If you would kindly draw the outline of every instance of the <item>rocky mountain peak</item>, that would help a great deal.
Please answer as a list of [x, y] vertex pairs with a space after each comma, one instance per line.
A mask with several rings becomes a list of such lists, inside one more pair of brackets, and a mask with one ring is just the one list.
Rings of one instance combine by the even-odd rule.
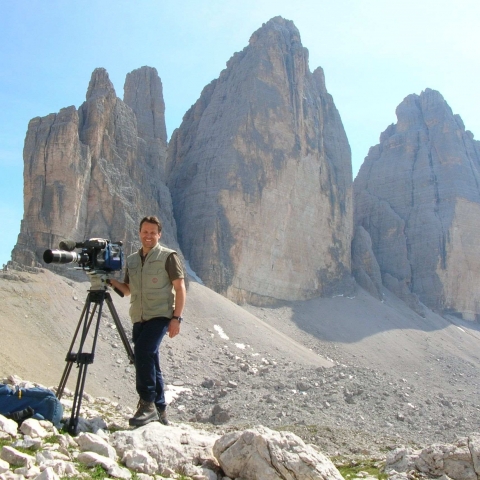
[[321, 91], [325, 96], [327, 93], [324, 71], [322, 67], [317, 67], [313, 72], [313, 78], [320, 93]]
[[261, 28], [254, 32], [250, 38], [249, 43], [250, 46], [258, 46], [262, 48], [269, 46], [276, 48], [279, 46], [286, 46], [290, 47], [295, 46], [304, 49], [301, 43], [300, 34], [297, 28], [291, 20], [287, 20], [280, 16], [275, 16], [267, 22], [263, 24]]
[[163, 98], [163, 89], [161, 80], [156, 69], [148, 66], [144, 66], [127, 74], [124, 87], [124, 103], [130, 107], [134, 112], [137, 123], [137, 128], [138, 136], [145, 141], [147, 146], [146, 159], [147, 163], [153, 170], [155, 175], [163, 181], [165, 181], [165, 164], [167, 155], [166, 151], [167, 147], [167, 136], [165, 120], [165, 104]]
[[374, 254], [381, 271], [383, 283], [421, 313], [422, 309], [417, 299], [434, 310], [454, 313], [469, 319], [479, 318], [480, 310], [475, 299], [480, 293], [475, 273], [480, 267], [480, 261], [476, 249], [477, 227], [480, 223], [480, 143], [474, 140], [471, 132], [467, 132], [459, 116], [454, 114], [440, 93], [427, 88], [419, 95], [408, 95], [397, 108], [397, 123], [388, 127], [381, 135], [379, 145], [372, 147], [354, 182], [355, 224], [363, 227], [370, 235]]
[[127, 255], [140, 246], [137, 233], [139, 220], [146, 215], [158, 215], [164, 225], [162, 240], [168, 245], [178, 249], [170, 194], [162, 179], [166, 155], [166, 133], [161, 83], [155, 70], [144, 67], [128, 76], [126, 92], [131, 107], [117, 97], [105, 69], [99, 68], [93, 72], [85, 101], [78, 110], [74, 106], [30, 122], [25, 142], [24, 157], [25, 211], [17, 244], [12, 253], [13, 260], [26, 265], [34, 266], [42, 259], [43, 251], [50, 248], [56, 249], [61, 240], [72, 239], [79, 242], [92, 236], [123, 241]]
[[168, 162], [169, 180], [182, 249], [196, 272], [208, 286], [239, 302], [268, 303], [277, 299], [297, 299], [308, 298], [345, 288], [350, 270], [351, 209], [351, 169], [350, 150], [339, 114], [321, 79], [322, 71], [313, 76], [308, 67], [308, 53], [301, 43], [299, 34], [293, 22], [276, 17], [265, 24], [251, 36], [249, 45], [231, 58], [221, 76], [205, 88], [197, 102], [185, 115], [182, 124], [170, 140]]
[[452, 117], [453, 113], [441, 94], [437, 91], [429, 89], [425, 89], [420, 95], [412, 94], [405, 98], [396, 109], [397, 122], [396, 129], [397, 132], [404, 132], [411, 128], [418, 129], [420, 125], [425, 125], [426, 128], [431, 128], [440, 122], [446, 117]]
[[144, 66], [127, 74], [124, 87], [124, 102], [131, 107], [136, 115], [139, 135], [143, 138], [161, 139], [164, 143], [168, 140], [165, 125], [165, 104], [163, 98], [163, 89], [161, 80], [156, 69], [148, 66]]
[[108, 72], [103, 68], [96, 68], [92, 74], [89, 84], [86, 96], [86, 101], [99, 97], [104, 97], [111, 96], [116, 97], [115, 89], [109, 78]]

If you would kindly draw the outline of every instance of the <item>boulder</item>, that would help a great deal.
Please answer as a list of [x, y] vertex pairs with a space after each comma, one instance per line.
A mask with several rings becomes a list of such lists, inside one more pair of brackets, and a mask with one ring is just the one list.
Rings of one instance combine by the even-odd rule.
[[466, 438], [461, 438], [454, 444], [434, 444], [417, 451], [404, 448], [399, 448], [387, 454], [385, 470], [390, 477], [392, 472], [398, 473], [403, 472], [408, 472], [410, 477], [412, 472], [419, 472], [416, 474], [432, 478], [436, 478], [445, 476], [454, 480], [476, 480], [479, 468], [480, 436], [477, 434], [473, 434]]
[[226, 475], [231, 478], [247, 478], [253, 480], [283, 480], [300, 478], [305, 480], [322, 479], [340, 480], [344, 479], [331, 461], [311, 445], [306, 445], [299, 437], [289, 432], [277, 432], [261, 426], [252, 429], [234, 432], [224, 435], [215, 442], [213, 451]]
[[109, 442], [115, 449], [118, 456], [142, 473], [152, 473], [155, 466], [159, 474], [169, 467], [175, 471], [181, 471], [188, 465], [192, 467], [213, 458], [212, 447], [218, 435], [212, 434], [192, 428], [186, 425], [165, 427], [158, 422], [153, 422], [132, 431], [119, 431], [112, 434]]

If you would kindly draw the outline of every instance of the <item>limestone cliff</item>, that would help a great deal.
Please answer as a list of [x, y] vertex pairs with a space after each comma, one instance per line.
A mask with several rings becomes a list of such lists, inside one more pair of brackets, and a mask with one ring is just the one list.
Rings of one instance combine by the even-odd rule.
[[468, 319], [480, 318], [480, 284], [478, 280], [480, 261], [478, 242], [480, 235], [480, 143], [474, 140], [471, 132], [465, 130], [464, 124], [458, 115], [454, 115], [440, 93], [427, 89], [419, 95], [409, 95], [397, 108], [397, 123], [388, 127], [381, 135], [380, 144], [372, 147], [354, 183], [355, 224], [363, 227], [371, 237], [373, 251], [380, 267], [384, 284], [396, 293], [401, 292], [413, 302], [416, 296], [426, 305], [435, 310], [457, 313]]
[[350, 247], [352, 232], [351, 177], [351, 158], [349, 146], [338, 111], [326, 89], [323, 72], [320, 67], [311, 74], [308, 63], [308, 51], [302, 46], [298, 30], [291, 21], [276, 16], [253, 34], [247, 47], [232, 57], [218, 78], [205, 87], [199, 99], [186, 114], [180, 127], [175, 131], [169, 144], [167, 170], [181, 246], [192, 267], [208, 286], [238, 302], [269, 303], [275, 299], [295, 300], [330, 294], [350, 288]]
[[58, 113], [32, 119], [29, 124], [24, 147], [24, 215], [17, 244], [12, 253], [12, 259], [27, 265], [34, 265], [40, 260], [45, 249], [58, 247], [59, 241], [69, 238], [79, 242], [92, 236], [124, 241], [126, 254], [138, 247], [138, 221], [145, 215], [157, 214], [164, 223], [163, 242], [176, 247], [176, 232], [170, 194], [162, 178], [166, 156], [166, 136], [161, 82], [155, 69], [143, 67], [128, 75], [125, 85], [125, 102], [118, 98], [105, 70], [97, 69], [93, 72], [85, 101], [78, 110], [74, 106], [63, 109]]

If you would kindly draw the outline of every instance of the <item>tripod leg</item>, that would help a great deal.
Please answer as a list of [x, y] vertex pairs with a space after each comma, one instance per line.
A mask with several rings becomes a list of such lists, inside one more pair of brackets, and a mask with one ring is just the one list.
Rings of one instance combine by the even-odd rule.
[[67, 362], [63, 374], [58, 387], [57, 390], [57, 399], [61, 399], [65, 387], [72, 368], [73, 364], [76, 359], [76, 354], [71, 354], [73, 355], [70, 359], [68, 354], [66, 360]]
[[[77, 354], [71, 353], [70, 364], [66, 369], [62, 378], [61, 384], [63, 389], [67, 379], [72, 365], [75, 360], [79, 369], [73, 401], [71, 415], [68, 427], [68, 431], [73, 435], [77, 435], [78, 423], [86, 378], [88, 365], [94, 362], [95, 350], [98, 336], [103, 304], [105, 297], [105, 291], [90, 291], [87, 298], [87, 302], [88, 306], [84, 309], [83, 322], [83, 329], [78, 352]], [[97, 312], [95, 329], [90, 353], [83, 352], [86, 340], [96, 312]], [[90, 304], [94, 302], [94, 306], [90, 315]]]
[[82, 400], [83, 391], [85, 383], [87, 371], [87, 364], [79, 364], [79, 371], [77, 379], [75, 395], [73, 401], [70, 420], [68, 426], [68, 432], [74, 437], [77, 433], [78, 427], [78, 423], [80, 412]]
[[89, 315], [91, 302], [90, 299], [90, 294], [89, 292], [85, 303], [78, 323], [71, 343], [65, 359], [67, 363], [65, 367], [64, 371], [57, 390], [57, 397], [61, 399], [65, 387], [74, 362], [76, 361], [77, 357], [76, 353], [72, 352], [81, 326], [84, 321], [86, 321]]
[[132, 349], [127, 336], [114, 305], [110, 294], [107, 291], [106, 298], [106, 302], [115, 323], [116, 327], [121, 339], [131, 364], [135, 363], [134, 362], [134, 353]]

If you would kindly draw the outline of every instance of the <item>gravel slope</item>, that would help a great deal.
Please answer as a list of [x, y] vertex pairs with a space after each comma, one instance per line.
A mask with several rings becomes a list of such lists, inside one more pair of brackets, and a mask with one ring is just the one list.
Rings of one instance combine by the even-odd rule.
[[[424, 319], [416, 315], [394, 296], [385, 291], [385, 301], [379, 302], [360, 289], [354, 299], [341, 297], [289, 303], [273, 308], [240, 307], [199, 284], [191, 281], [181, 335], [173, 339], [166, 338], [162, 346], [161, 361], [173, 401], [169, 410], [171, 420], [194, 422], [220, 430], [258, 424], [291, 430], [318, 445], [328, 454], [367, 453], [371, 455], [399, 444], [423, 445], [452, 439], [480, 429], [479, 371], [480, 361], [480, 325], [430, 314]], [[87, 295], [88, 282], [79, 282], [45, 271], [37, 274], [10, 272], [0, 275], [0, 377], [12, 374], [49, 386], [57, 385], [65, 366], [64, 356], [68, 350]], [[86, 391], [95, 396], [106, 396], [134, 408], [136, 403], [133, 371], [108, 311], [102, 318], [95, 361], [88, 369]], [[128, 301], [112, 294], [115, 306], [129, 336]], [[67, 385], [74, 390], [77, 371], [73, 368]]]

